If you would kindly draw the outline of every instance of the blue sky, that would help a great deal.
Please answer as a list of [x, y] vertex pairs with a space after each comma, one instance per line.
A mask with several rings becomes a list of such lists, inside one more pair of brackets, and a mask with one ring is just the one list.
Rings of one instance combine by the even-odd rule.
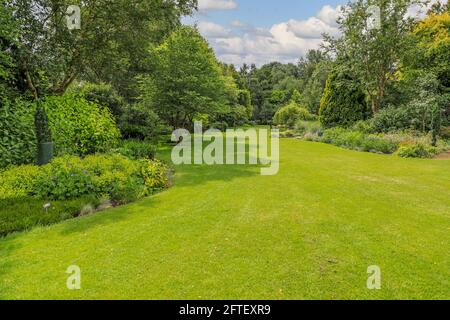
[[337, 28], [335, 20], [339, 11], [339, 5], [345, 4], [348, 0], [199, 0], [199, 12], [192, 17], [184, 19], [185, 24], [197, 24], [201, 33], [209, 42], [216, 52], [219, 59], [225, 62], [240, 65], [244, 63], [255, 63], [259, 65], [273, 61], [290, 62], [295, 62], [307, 52], [307, 50], [317, 48], [321, 42], [321, 33], [326, 32], [332, 34], [337, 34]]
[[315, 15], [320, 9], [326, 5], [330, 5], [334, 7], [340, 4], [344, 4], [348, 1], [336, 0], [235, 0], [238, 6], [236, 9], [222, 10], [210, 10], [196, 17], [200, 19], [206, 19], [221, 24], [226, 24], [238, 19], [260, 27], [269, 27], [274, 24], [292, 19], [303, 20]]

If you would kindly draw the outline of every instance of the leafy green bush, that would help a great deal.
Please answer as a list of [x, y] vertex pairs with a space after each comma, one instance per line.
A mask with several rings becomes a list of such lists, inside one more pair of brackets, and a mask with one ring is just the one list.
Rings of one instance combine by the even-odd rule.
[[10, 165], [18, 165], [31, 163], [35, 161], [36, 153], [36, 137], [34, 129], [34, 112], [30, 105], [17, 99], [15, 102], [6, 101], [0, 102], [0, 168]]
[[167, 186], [167, 168], [162, 162], [146, 159], [132, 160], [120, 155], [102, 155], [88, 156], [83, 159], [73, 156], [66, 156], [53, 159], [51, 163], [42, 167], [27, 165], [13, 167], [0, 173], [0, 199], [16, 198], [25, 196], [46, 200], [60, 200], [75, 199], [87, 195], [94, 196], [98, 198], [105, 197], [118, 202], [129, 202], [142, 197], [150, 195]]
[[[131, 160], [120, 155], [99, 155], [95, 156], [89, 156], [83, 159], [71, 156], [56, 158], [49, 164], [41, 167], [32, 165], [25, 165], [13, 167], [0, 173], [0, 236], [16, 231], [24, 230], [37, 225], [46, 225], [77, 216], [84, 211], [93, 211], [99, 204], [99, 199], [108, 199], [116, 203], [126, 203], [151, 194], [168, 187], [167, 167], [160, 162], [146, 159], [136, 160]], [[42, 206], [49, 202], [50, 206], [47, 210]]]
[[279, 109], [276, 113], [273, 119], [274, 124], [279, 125], [284, 125], [293, 128], [297, 121], [301, 120], [308, 121], [314, 120], [316, 118], [305, 108], [303, 108], [293, 101], [292, 100], [289, 104]]
[[107, 107], [115, 118], [118, 119], [121, 117], [124, 111], [126, 103], [125, 101], [110, 84], [106, 84], [102, 83], [98, 84], [90, 83], [82, 83], [71, 89], [73, 93], [82, 97], [88, 101], [95, 103], [103, 107]]
[[0, 200], [0, 238], [8, 234], [30, 229], [36, 226], [44, 226], [49, 225], [78, 216], [83, 207], [88, 206], [96, 207], [99, 201], [94, 197], [87, 196], [79, 199], [64, 201], [52, 201], [49, 208], [46, 211], [43, 206], [47, 203], [45, 201], [29, 197], [17, 198], [12, 198]]
[[323, 129], [320, 123], [321, 122], [313, 121], [305, 121], [301, 120], [296, 123], [296, 127], [295, 128], [298, 133], [305, 134], [311, 134], [320, 136], [323, 132]]
[[369, 152], [379, 153], [390, 154], [396, 151], [399, 145], [390, 140], [386, 139], [381, 136], [373, 135], [368, 135], [361, 132], [349, 130], [343, 128], [334, 128], [325, 130], [322, 137], [321, 141], [327, 143], [350, 149], [355, 150]]
[[117, 151], [117, 152], [126, 157], [134, 160], [141, 159], [154, 159], [156, 152], [156, 147], [155, 145], [145, 141], [135, 140], [124, 140], [121, 144]]
[[118, 143], [118, 139], [120, 134], [115, 124], [113, 117], [107, 108], [88, 101], [83, 98], [67, 95], [62, 97], [50, 97], [45, 100], [43, 104], [48, 116], [53, 140], [55, 143], [55, 150], [57, 155], [84, 155], [108, 151]]
[[40, 174], [40, 167], [33, 165], [22, 165], [20, 166], [15, 166], [8, 169], [3, 172], [0, 172], [0, 200], [2, 199], [24, 197], [28, 195], [33, 192], [35, 184], [37, 179]]
[[433, 147], [422, 143], [413, 143], [415, 144], [404, 145], [400, 147], [396, 153], [399, 157], [408, 158], [431, 158], [438, 154], [438, 148]]
[[127, 106], [119, 122], [119, 127], [123, 138], [128, 139], [151, 140], [155, 140], [166, 128], [156, 113], [149, 107], [142, 103]]
[[405, 107], [392, 107], [392, 106], [381, 110], [371, 119], [371, 123], [372, 131], [377, 132], [385, 132], [385, 133], [398, 131], [410, 129], [418, 129], [418, 123], [422, 121], [418, 117], [415, 111], [411, 108]]
[[450, 128], [448, 125], [447, 127], [443, 127], [441, 128], [441, 132], [440, 134], [443, 139], [450, 139]]
[[324, 93], [322, 97], [319, 114], [320, 122], [326, 127], [342, 126], [347, 127], [358, 121], [367, 119], [370, 114], [370, 110], [367, 105], [365, 99], [365, 95], [358, 83], [343, 72], [333, 71], [329, 76]]
[[69, 156], [54, 159], [50, 164], [43, 166], [33, 188], [33, 194], [39, 198], [44, 199], [64, 200], [77, 198], [86, 195], [106, 196], [116, 202], [129, 202], [148, 195], [164, 187], [167, 182], [167, 169], [163, 164], [157, 161], [145, 160], [134, 161], [120, 155], [94, 155], [81, 159], [77, 157]]

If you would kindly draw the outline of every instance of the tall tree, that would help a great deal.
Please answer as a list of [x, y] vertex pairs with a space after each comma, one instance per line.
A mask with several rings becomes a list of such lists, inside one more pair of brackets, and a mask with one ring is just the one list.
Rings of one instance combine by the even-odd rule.
[[383, 105], [387, 83], [398, 69], [398, 64], [401, 53], [406, 49], [408, 43], [406, 35], [410, 32], [414, 22], [413, 18], [407, 16], [408, 10], [413, 4], [420, 5], [426, 2], [421, 0], [358, 0], [345, 7], [342, 18], [338, 20], [342, 37], [337, 39], [326, 37], [330, 49], [343, 61], [347, 61], [351, 70], [362, 83], [369, 98], [373, 113], [378, 112]]
[[186, 128], [191, 126], [194, 118], [198, 115], [213, 115], [221, 112], [225, 112], [229, 101], [230, 87], [234, 85], [223, 73], [213, 51], [195, 28], [183, 26], [169, 36], [163, 44], [152, 51], [151, 56], [154, 72], [143, 80], [141, 88], [143, 101], [152, 106], [161, 119], [175, 128]]
[[[151, 42], [167, 34], [159, 31], [167, 30], [178, 24], [181, 15], [188, 14], [196, 7], [197, 0], [147, 0], [138, 2], [123, 0], [5, 0], [5, 6], [12, 9], [15, 17], [21, 28], [19, 39], [20, 45], [15, 49], [17, 63], [26, 81], [29, 91], [36, 100], [40, 95], [53, 94], [59, 95], [64, 93], [72, 82], [84, 73], [93, 73], [102, 80], [113, 80], [120, 75], [130, 79], [128, 68], [135, 69], [137, 62], [144, 54]], [[68, 7], [72, 5], [78, 5], [80, 9], [81, 29], [69, 29], [67, 21]]]

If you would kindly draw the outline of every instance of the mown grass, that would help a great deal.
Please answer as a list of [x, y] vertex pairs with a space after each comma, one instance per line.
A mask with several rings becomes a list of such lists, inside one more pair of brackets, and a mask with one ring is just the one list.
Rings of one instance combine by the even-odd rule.
[[[145, 200], [91, 216], [83, 217], [0, 239], [0, 298], [11, 299], [254, 299], [450, 299], [450, 275], [450, 161], [415, 160], [343, 150], [333, 146], [294, 140], [281, 140], [281, 170], [277, 176], [261, 176], [257, 166], [182, 166], [177, 168], [174, 188]], [[67, 267], [74, 264], [82, 270], [82, 289], [77, 292], [66, 289]], [[382, 271], [382, 289], [373, 291], [366, 288], [367, 267], [378, 264]], [[166, 149], [162, 156], [169, 156]]]

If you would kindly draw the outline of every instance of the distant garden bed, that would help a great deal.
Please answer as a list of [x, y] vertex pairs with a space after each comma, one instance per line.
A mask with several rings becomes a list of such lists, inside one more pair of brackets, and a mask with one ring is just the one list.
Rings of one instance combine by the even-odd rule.
[[407, 158], [432, 158], [450, 149], [450, 141], [443, 139], [439, 139], [435, 147], [432, 144], [432, 138], [429, 134], [427, 135], [415, 132], [372, 133], [368, 132], [364, 122], [360, 122], [349, 128], [336, 127], [327, 129], [323, 128], [319, 122], [303, 121], [298, 121], [294, 129], [290, 129], [285, 127], [281, 127], [281, 137], [294, 137], [309, 141], [320, 142], [334, 145], [352, 150], [382, 154], [394, 154], [400, 157]]

